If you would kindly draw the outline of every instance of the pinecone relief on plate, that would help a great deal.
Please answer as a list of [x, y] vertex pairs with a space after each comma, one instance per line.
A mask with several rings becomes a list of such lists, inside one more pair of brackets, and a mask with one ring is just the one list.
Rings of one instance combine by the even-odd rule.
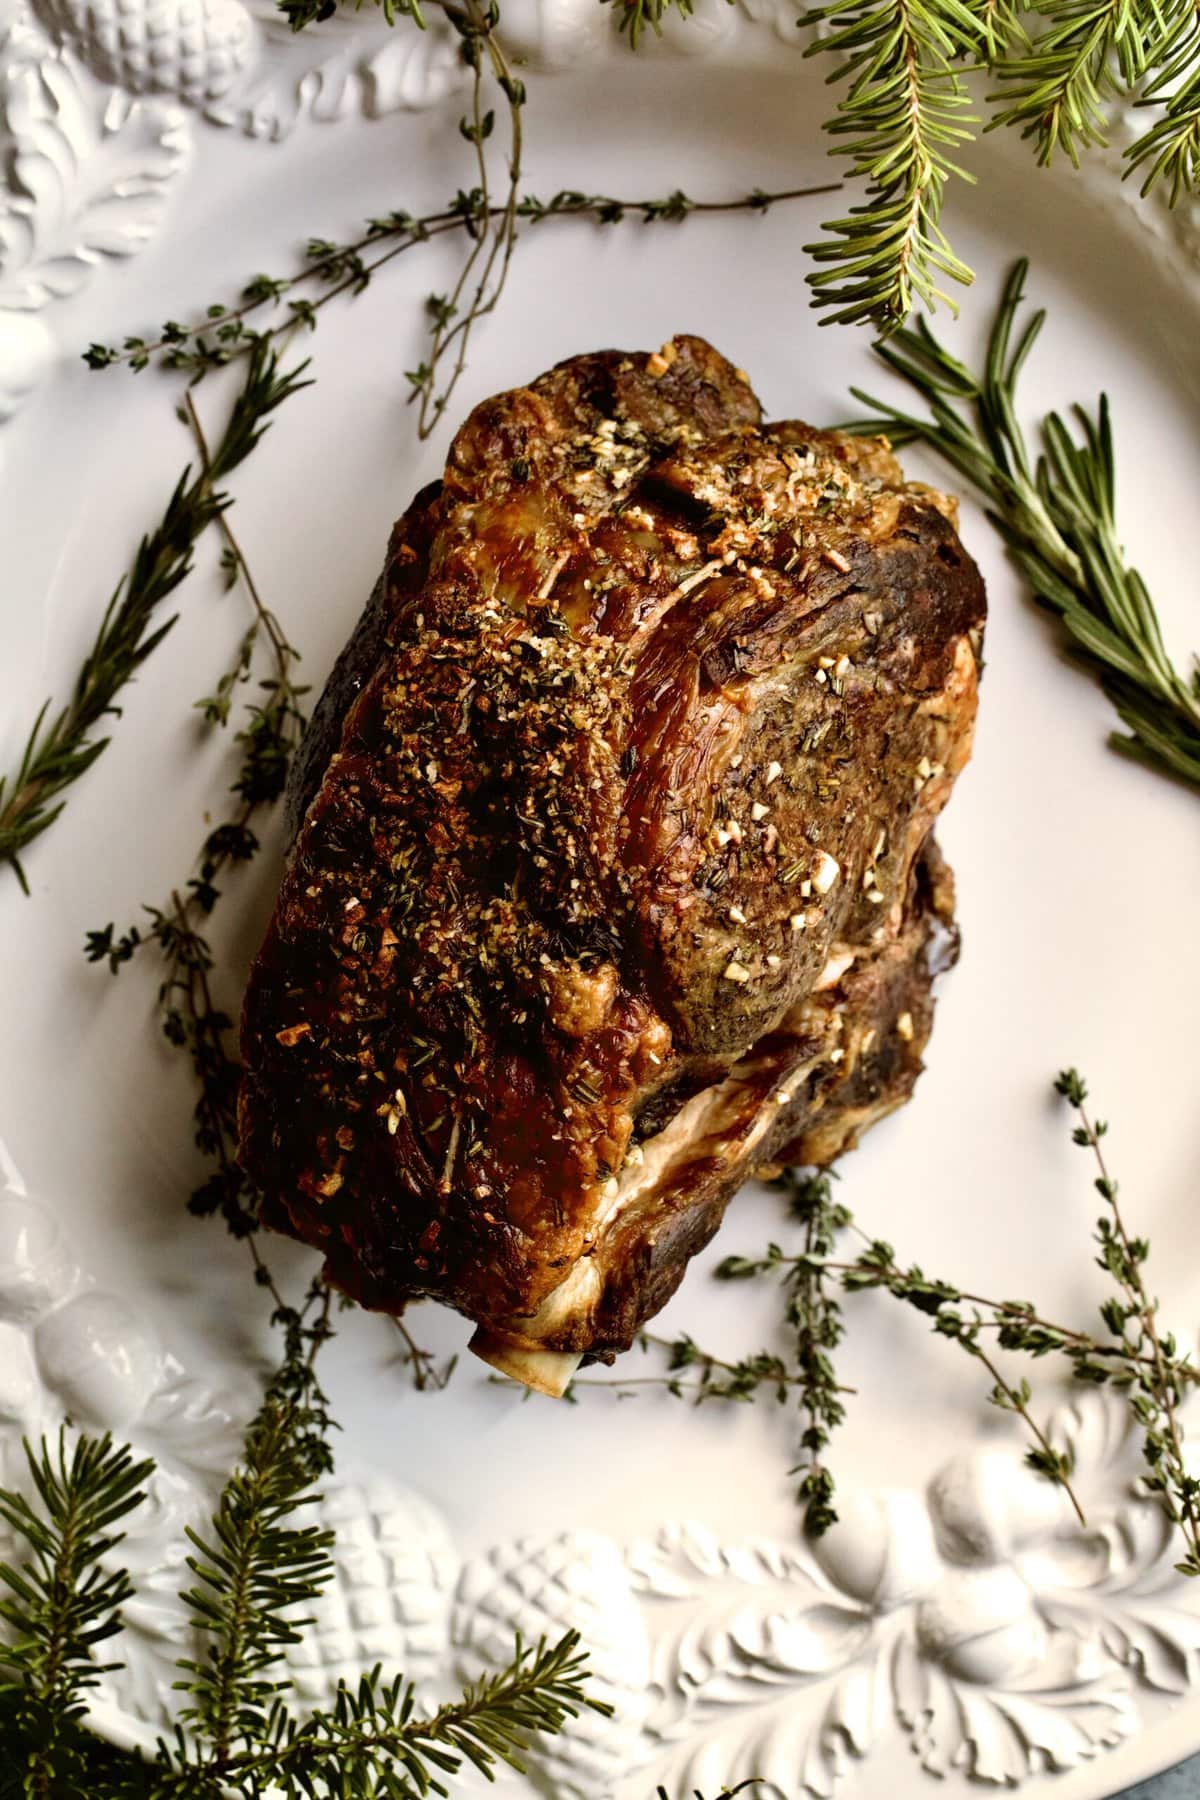
[[251, 62], [254, 44], [254, 21], [239, 0], [42, 0], [39, 9], [45, 23], [69, 45], [100, 80], [134, 94], [171, 94], [187, 105], [200, 107], [227, 94]]

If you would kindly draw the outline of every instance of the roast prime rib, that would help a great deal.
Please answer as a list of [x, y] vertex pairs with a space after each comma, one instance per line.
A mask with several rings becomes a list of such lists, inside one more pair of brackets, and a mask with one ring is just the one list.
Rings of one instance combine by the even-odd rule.
[[944, 497], [905, 481], [886, 444], [764, 419], [746, 377], [701, 340], [680, 336], [656, 353], [582, 355], [477, 408], [454, 439], [443, 480], [422, 492], [394, 530], [383, 577], [320, 702], [294, 782], [295, 837], [275, 913], [250, 981], [243, 1021], [242, 1160], [263, 1194], [267, 1221], [322, 1250], [331, 1280], [368, 1307], [398, 1313], [412, 1297], [435, 1295], [477, 1323], [473, 1349], [528, 1384], [559, 1393], [581, 1358], [611, 1360], [673, 1292], [742, 1181], [764, 1163], [828, 1163], [911, 1094], [931, 1022], [931, 978], [953, 949], [952, 882], [930, 832], [970, 749], [985, 594]]

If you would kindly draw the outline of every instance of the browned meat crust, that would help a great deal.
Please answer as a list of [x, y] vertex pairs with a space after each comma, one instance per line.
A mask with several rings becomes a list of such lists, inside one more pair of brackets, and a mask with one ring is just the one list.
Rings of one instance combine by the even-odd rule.
[[298, 836], [244, 1006], [242, 1154], [274, 1224], [323, 1249], [332, 1278], [369, 1306], [396, 1311], [413, 1295], [436, 1294], [481, 1324], [483, 1353], [546, 1349], [610, 1357], [669, 1296], [747, 1173], [779, 1153], [827, 1162], [911, 1092], [930, 1023], [931, 945], [950, 923], [950, 882], [929, 833], [970, 748], [985, 592], [941, 496], [906, 484], [886, 447], [762, 418], [746, 379], [699, 339], [677, 338], [659, 354], [582, 356], [477, 409], [455, 439], [442, 485], [424, 491], [394, 532], [384, 576], [320, 703], [294, 789]]

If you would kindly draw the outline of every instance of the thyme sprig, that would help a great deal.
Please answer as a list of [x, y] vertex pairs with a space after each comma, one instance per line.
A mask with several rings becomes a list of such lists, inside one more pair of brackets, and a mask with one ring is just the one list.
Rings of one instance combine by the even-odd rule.
[[961, 1344], [998, 1375], [994, 1403], [1018, 1413], [1036, 1437], [1027, 1459], [1032, 1468], [1063, 1485], [1081, 1517], [1080, 1506], [1070, 1487], [1071, 1463], [1066, 1453], [1054, 1447], [1029, 1414], [1030, 1391], [1027, 1382], [1011, 1383], [999, 1376], [981, 1345], [980, 1334], [989, 1322], [996, 1328], [999, 1348], [1040, 1358], [1055, 1352], [1064, 1358], [1074, 1379], [1089, 1385], [1110, 1385], [1127, 1394], [1131, 1414], [1142, 1435], [1147, 1487], [1159, 1495], [1170, 1518], [1179, 1526], [1185, 1541], [1185, 1555], [1176, 1567], [1186, 1575], [1200, 1574], [1200, 1483], [1187, 1471], [1179, 1412], [1184, 1394], [1200, 1380], [1200, 1374], [1170, 1334], [1159, 1332], [1157, 1301], [1148, 1293], [1143, 1272], [1150, 1249], [1145, 1239], [1130, 1235], [1119, 1204], [1118, 1189], [1107, 1168], [1101, 1143], [1108, 1126], [1091, 1120], [1086, 1108], [1087, 1088], [1074, 1069], [1059, 1074], [1054, 1087], [1079, 1116], [1072, 1140], [1092, 1153], [1097, 1164], [1096, 1188], [1107, 1205], [1096, 1226], [1097, 1264], [1113, 1279], [1118, 1291], [1100, 1304], [1100, 1316], [1109, 1337], [1098, 1339], [1039, 1318], [1031, 1302], [995, 1301], [963, 1292], [950, 1283], [926, 1276], [919, 1267], [899, 1268], [890, 1244], [876, 1239], [851, 1265], [830, 1263], [848, 1291], [881, 1288], [931, 1318], [935, 1332]]
[[928, 417], [911, 414], [855, 388], [853, 396], [872, 409], [872, 417], [849, 424], [849, 431], [876, 435], [882, 427], [895, 445], [922, 442], [949, 463], [985, 499], [990, 520], [1004, 540], [1040, 606], [1059, 616], [1077, 660], [1095, 676], [1127, 729], [1108, 740], [1119, 753], [1200, 789], [1200, 668], [1181, 676], [1169, 658], [1152, 598], [1140, 574], [1127, 562], [1118, 534], [1115, 513], [1115, 458], [1109, 402], [1102, 394], [1096, 414], [1074, 407], [1075, 432], [1057, 411], [1046, 416], [1040, 429], [1041, 451], [1032, 453], [1017, 416], [1018, 379], [1045, 321], [1042, 309], [1017, 326], [1028, 266], [1022, 258], [1007, 278], [981, 374], [976, 374], [946, 351], [923, 319], [875, 347], [880, 360], [914, 387], [928, 405]]
[[1071, 1482], [1074, 1463], [1069, 1451], [1055, 1446], [1032, 1412], [1032, 1391], [1027, 1379], [1009, 1380], [985, 1344], [984, 1333], [998, 1321], [998, 1346], [1007, 1351], [1025, 1350], [1042, 1357], [1051, 1347], [1051, 1334], [1062, 1339], [1056, 1346], [1072, 1360], [1076, 1375], [1082, 1362], [1090, 1363], [1095, 1344], [1085, 1333], [1065, 1334], [1037, 1319], [1025, 1303], [993, 1302], [978, 1296], [968, 1297], [950, 1283], [927, 1279], [919, 1267], [897, 1268], [890, 1244], [875, 1239], [854, 1264], [828, 1264], [829, 1272], [838, 1274], [847, 1293], [880, 1288], [932, 1318], [934, 1331], [982, 1365], [991, 1380], [988, 1402], [1019, 1417], [1034, 1441], [1026, 1454], [1027, 1465], [1063, 1489], [1081, 1525], [1086, 1522], [1082, 1506]]
[[[503, 207], [485, 203], [481, 189], [461, 190], [448, 206], [419, 216], [400, 211], [366, 222], [364, 232], [342, 243], [314, 236], [307, 243], [298, 269], [288, 276], [255, 275], [243, 288], [236, 304], [212, 302], [191, 325], [168, 320], [153, 337], [129, 336], [117, 345], [92, 344], [84, 358], [95, 370], [125, 365], [137, 373], [151, 366], [187, 373], [193, 379], [249, 353], [257, 343], [297, 328], [315, 329], [320, 311], [337, 298], [363, 293], [380, 270], [406, 251], [447, 233], [479, 234], [502, 218]], [[760, 214], [786, 202], [837, 191], [839, 183], [749, 193], [716, 200], [696, 199], [679, 189], [641, 200], [563, 189], [544, 199], [531, 192], [520, 195], [516, 217], [529, 226], [583, 218], [603, 227], [629, 223], [681, 223], [689, 218], [742, 212]], [[251, 323], [254, 314], [283, 307], [283, 315], [260, 328]], [[310, 283], [324, 288], [315, 299], [296, 293]]]
[[801, 1412], [800, 1463], [790, 1472], [799, 1475], [798, 1498], [804, 1508], [806, 1528], [815, 1538], [837, 1521], [834, 1476], [822, 1454], [845, 1416], [843, 1397], [852, 1391], [839, 1384], [831, 1357], [843, 1337], [841, 1309], [830, 1291], [831, 1257], [838, 1236], [852, 1220], [848, 1209], [834, 1199], [831, 1174], [787, 1171], [783, 1179], [790, 1197], [790, 1214], [803, 1228], [804, 1248], [793, 1256], [773, 1242], [760, 1259], [729, 1255], [716, 1266], [715, 1277], [726, 1282], [776, 1276], [782, 1281], [785, 1295], [784, 1314], [791, 1342], [790, 1354], [767, 1348], [732, 1361], [713, 1354], [685, 1333], [671, 1340], [646, 1331], [639, 1336], [640, 1347], [666, 1352], [666, 1371], [652, 1376], [617, 1376], [609, 1380], [579, 1378], [571, 1384], [571, 1396], [580, 1388], [608, 1386], [619, 1394], [652, 1385], [696, 1406], [711, 1401], [749, 1402], [765, 1391], [780, 1405], [795, 1403]]
[[458, 1364], [457, 1354], [453, 1354], [440, 1362], [434, 1353], [424, 1348], [419, 1344], [402, 1316], [392, 1316], [391, 1323], [399, 1341], [396, 1357], [397, 1362], [408, 1371], [414, 1389], [419, 1392], [442, 1390], [447, 1386]]
[[[398, 229], [403, 240], [390, 255], [447, 229], [466, 229], [470, 245], [451, 294], [429, 296], [425, 307], [431, 339], [424, 359], [408, 376], [411, 400], [418, 404], [418, 434], [424, 439], [437, 424], [465, 367], [469, 339], [475, 323], [495, 309], [503, 292], [516, 239], [522, 148], [522, 110], [526, 97], [524, 83], [515, 77], [496, 33], [500, 15], [495, 0], [433, 0], [460, 41], [462, 59], [472, 72], [470, 110], [460, 122], [460, 134], [474, 147], [478, 185], [470, 197], [461, 193], [445, 218], [421, 227], [418, 221], [382, 222], [385, 237]], [[486, 99], [492, 82], [505, 105], [510, 128], [504, 197], [493, 205], [493, 170], [486, 146], [495, 128], [495, 112]], [[360, 259], [361, 243], [347, 262], [318, 245], [316, 260], [336, 270], [337, 292], [362, 292], [370, 273]], [[280, 9], [296, 31], [333, 13], [335, 0], [279, 0]], [[426, 22], [418, 0], [381, 0], [383, 15], [391, 27], [403, 16], [423, 30]], [[295, 315], [311, 325], [315, 322], [315, 306], [300, 302]], [[225, 318], [225, 329], [236, 328], [237, 319]]]
[[808, 1419], [800, 1440], [804, 1458], [800, 1466], [799, 1498], [805, 1509], [806, 1525], [817, 1536], [837, 1521], [832, 1470], [821, 1459], [834, 1430], [845, 1421], [845, 1411], [831, 1358], [844, 1334], [840, 1308], [829, 1292], [821, 1259], [830, 1255], [850, 1216], [848, 1209], [833, 1200], [831, 1175], [813, 1174], [794, 1182], [791, 1211], [804, 1227], [804, 1253], [789, 1289], [785, 1316], [796, 1342], [796, 1358], [802, 1381], [801, 1403]]
[[1096, 1226], [1099, 1266], [1112, 1277], [1118, 1292], [1101, 1307], [1104, 1323], [1118, 1343], [1129, 1375], [1130, 1407], [1143, 1432], [1147, 1487], [1161, 1496], [1171, 1518], [1182, 1530], [1187, 1550], [1177, 1569], [1188, 1576], [1200, 1575], [1200, 1482], [1187, 1471], [1179, 1412], [1185, 1389], [1197, 1381], [1197, 1372], [1186, 1355], [1181, 1357], [1174, 1336], [1159, 1331], [1159, 1303], [1147, 1290], [1144, 1272], [1150, 1250], [1146, 1239], [1130, 1235], [1120, 1205], [1118, 1184], [1109, 1173], [1102, 1143], [1108, 1125], [1088, 1115], [1086, 1084], [1074, 1068], [1061, 1072], [1055, 1087], [1079, 1118], [1072, 1140], [1093, 1156], [1097, 1170], [1094, 1186], [1107, 1205]]
[[660, 1351], [666, 1354], [666, 1366], [659, 1374], [631, 1376], [617, 1374], [610, 1378], [578, 1377], [569, 1385], [566, 1397], [574, 1400], [578, 1389], [608, 1388], [620, 1396], [637, 1388], [658, 1387], [696, 1407], [710, 1401], [751, 1402], [765, 1389], [782, 1405], [802, 1380], [778, 1353], [764, 1349], [738, 1359], [724, 1359], [701, 1347], [687, 1332], [671, 1339], [643, 1330], [637, 1337], [637, 1346], [645, 1352]]
[[[522, 150], [522, 110], [526, 98], [524, 84], [514, 77], [496, 34], [500, 14], [495, 0], [463, 0], [462, 6], [443, 4], [445, 15], [459, 35], [463, 55], [472, 70], [471, 111], [460, 123], [460, 134], [474, 147], [482, 224], [470, 235], [470, 246], [450, 295], [431, 295], [426, 304], [431, 336], [425, 359], [407, 377], [418, 412], [418, 434], [425, 439], [443, 415], [465, 366], [473, 326], [496, 308], [505, 287], [516, 239]], [[494, 130], [495, 114], [485, 103], [489, 75], [505, 102], [509, 134], [506, 189], [498, 207], [493, 207], [491, 163], [486, 145]]]
[[69, 702], [55, 713], [47, 699], [36, 715], [17, 769], [0, 781], [0, 864], [8, 863], [25, 891], [29, 892], [21, 857], [62, 813], [69, 790], [102, 754], [110, 739], [97, 734], [105, 719], [119, 714], [118, 697], [174, 625], [174, 617], [159, 623], [160, 609], [189, 573], [196, 543], [229, 503], [220, 486], [255, 450], [281, 404], [308, 385], [303, 364], [284, 370], [271, 346], [261, 342], [252, 349], [242, 385], [207, 469], [186, 469], [173, 490], [159, 524], [142, 539], [129, 570], [111, 595], [93, 642], [82, 663]]
[[823, 1455], [835, 1430], [844, 1422], [845, 1408], [831, 1357], [844, 1333], [840, 1307], [829, 1291], [828, 1261], [837, 1240], [852, 1219], [848, 1209], [834, 1200], [831, 1174], [787, 1171], [783, 1179], [790, 1198], [790, 1214], [803, 1228], [803, 1250], [790, 1256], [772, 1242], [763, 1258], [726, 1257], [715, 1270], [718, 1280], [742, 1280], [774, 1275], [782, 1278], [785, 1296], [784, 1318], [794, 1342], [793, 1378], [805, 1423], [800, 1434], [801, 1461], [792, 1472], [800, 1476], [798, 1494], [809, 1533], [817, 1538], [837, 1522], [834, 1475]]
[[[1108, 1208], [1096, 1224], [1097, 1261], [1118, 1287], [1099, 1307], [1106, 1336], [1049, 1320], [1029, 1299], [993, 1299], [899, 1261], [891, 1243], [865, 1235], [845, 1206], [834, 1202], [830, 1176], [788, 1169], [781, 1180], [792, 1218], [803, 1226], [803, 1243], [793, 1251], [772, 1242], [760, 1256], [729, 1255], [714, 1270], [725, 1281], [766, 1279], [782, 1283], [783, 1317], [794, 1346], [787, 1354], [765, 1351], [738, 1362], [721, 1361], [687, 1335], [671, 1341], [644, 1332], [643, 1342], [667, 1351], [670, 1361], [665, 1374], [601, 1383], [577, 1380], [573, 1388], [604, 1385], [619, 1391], [653, 1384], [679, 1400], [747, 1399], [766, 1389], [781, 1403], [796, 1398], [807, 1419], [801, 1438], [800, 1493], [809, 1534], [819, 1536], [837, 1519], [835, 1482], [825, 1452], [844, 1415], [843, 1396], [852, 1391], [838, 1383], [834, 1360], [845, 1323], [829, 1289], [835, 1285], [849, 1295], [879, 1289], [925, 1316], [937, 1336], [955, 1344], [987, 1372], [989, 1403], [1018, 1417], [1031, 1438], [1027, 1466], [1062, 1489], [1081, 1524], [1086, 1519], [1073, 1485], [1073, 1456], [1034, 1415], [1031, 1384], [1001, 1368], [999, 1354], [1061, 1357], [1072, 1379], [1087, 1386], [1109, 1385], [1127, 1396], [1132, 1418], [1142, 1437], [1147, 1482], [1185, 1538], [1180, 1573], [1200, 1575], [1200, 1481], [1187, 1471], [1180, 1409], [1185, 1395], [1200, 1382], [1200, 1373], [1172, 1336], [1159, 1330], [1158, 1305], [1145, 1285], [1147, 1243], [1129, 1233], [1101, 1147], [1108, 1128], [1088, 1115], [1083, 1079], [1072, 1069], [1060, 1075], [1054, 1087], [1080, 1115], [1073, 1139], [1097, 1158], [1096, 1186]], [[852, 1260], [836, 1253], [848, 1230], [857, 1233], [865, 1246]], [[678, 1370], [699, 1369], [699, 1387], [681, 1381]]]

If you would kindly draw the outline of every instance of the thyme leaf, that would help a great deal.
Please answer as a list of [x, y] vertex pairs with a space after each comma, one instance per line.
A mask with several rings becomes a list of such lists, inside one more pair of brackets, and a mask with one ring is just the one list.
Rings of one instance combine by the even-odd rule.
[[[463, 233], [475, 240], [503, 219], [506, 208], [477, 187], [460, 191], [445, 207], [417, 216], [401, 209], [369, 221], [357, 236], [341, 243], [320, 237], [309, 238], [297, 270], [286, 276], [255, 275], [244, 285], [236, 303], [214, 302], [200, 310], [191, 325], [168, 320], [151, 336], [128, 336], [119, 343], [90, 345], [83, 359], [96, 371], [124, 365], [136, 373], [154, 367], [187, 374], [192, 381], [249, 354], [262, 339], [316, 328], [322, 310], [336, 299], [357, 297], [394, 258], [442, 235]], [[583, 219], [598, 225], [681, 223], [690, 218], [739, 213], [763, 214], [786, 202], [837, 191], [841, 184], [834, 181], [813, 186], [751, 191], [716, 200], [698, 199], [677, 189], [662, 195], [636, 198], [564, 189], [543, 198], [532, 192], [521, 193], [516, 203], [517, 221], [534, 226]], [[429, 309], [430, 323], [453, 317], [447, 297], [435, 296]], [[260, 328], [253, 319], [262, 312], [273, 316]], [[311, 285], [320, 289], [315, 299], [300, 293]]]

